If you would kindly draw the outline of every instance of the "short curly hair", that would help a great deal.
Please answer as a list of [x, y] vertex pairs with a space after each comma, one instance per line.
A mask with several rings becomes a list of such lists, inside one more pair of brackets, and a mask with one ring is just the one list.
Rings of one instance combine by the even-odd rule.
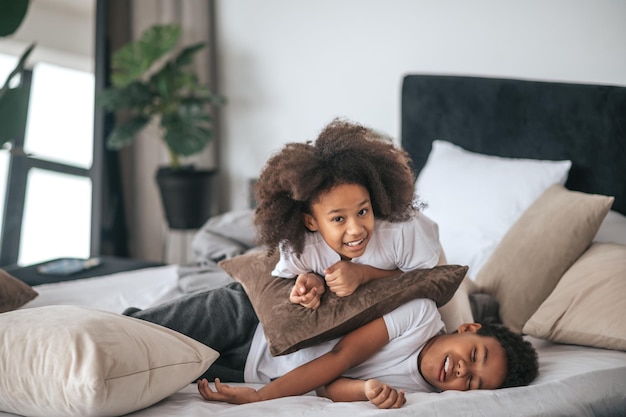
[[311, 205], [323, 193], [339, 185], [348, 184], [360, 184], [369, 191], [375, 217], [391, 221], [406, 221], [418, 207], [414, 189], [414, 177], [411, 160], [407, 152], [393, 144], [391, 139], [359, 124], [335, 118], [323, 129], [314, 143], [288, 143], [280, 151], [269, 158], [261, 172], [255, 186], [255, 198], [257, 205], [254, 218], [258, 243], [265, 246], [272, 254], [281, 243], [298, 256], [302, 253], [307, 230], [302, 219], [302, 213], [310, 213]]
[[524, 340], [522, 336], [512, 331], [503, 325], [492, 323], [482, 323], [476, 334], [483, 336], [494, 337], [505, 350], [507, 361], [507, 373], [505, 379], [502, 384], [501, 388], [522, 386], [530, 384], [538, 375], [538, 356], [536, 351], [530, 342]]

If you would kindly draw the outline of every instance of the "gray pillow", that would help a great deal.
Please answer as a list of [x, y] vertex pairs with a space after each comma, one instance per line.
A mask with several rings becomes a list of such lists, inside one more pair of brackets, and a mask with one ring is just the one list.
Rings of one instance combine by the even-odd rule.
[[198, 231], [194, 236], [191, 244], [195, 259], [199, 262], [203, 262], [208, 260], [217, 262], [222, 259], [226, 259], [243, 253], [255, 246], [254, 236], [255, 232], [253, 221], [254, 210], [249, 209], [243, 210], [233, 210], [217, 216], [211, 217]]

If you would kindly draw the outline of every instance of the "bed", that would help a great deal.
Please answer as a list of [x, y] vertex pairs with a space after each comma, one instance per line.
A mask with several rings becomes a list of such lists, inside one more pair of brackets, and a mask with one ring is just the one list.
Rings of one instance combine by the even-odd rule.
[[[622, 319], [626, 309], [626, 184], [626, 87], [622, 87], [488, 78], [412, 74], [404, 77], [402, 89], [402, 146], [411, 154], [418, 179], [415, 189], [427, 205], [425, 212], [438, 221], [449, 262], [470, 266], [467, 285], [456, 292], [475, 317], [480, 310], [478, 293], [499, 304], [498, 319], [523, 332], [539, 353], [540, 375], [530, 386], [489, 391], [408, 394], [406, 406], [394, 411], [379, 410], [367, 403], [335, 403], [311, 394], [245, 405], [204, 402], [193, 384], [186, 383], [131, 410], [131, 416], [343, 416], [349, 414], [415, 416], [620, 416], [626, 414], [626, 329]], [[145, 308], [196, 290], [220, 286], [233, 280], [213, 261], [234, 257], [253, 248], [251, 210], [240, 210], [210, 219], [193, 240], [198, 265], [167, 265], [87, 279], [34, 286], [37, 296], [14, 311], [27, 313], [51, 306], [76, 306], [117, 314], [129, 306]], [[0, 410], [15, 409], [9, 400], [15, 387], [0, 380]], [[10, 347], [5, 341], [2, 347], [4, 356]], [[32, 413], [27, 415], [52, 415], [56, 412]], [[0, 411], [0, 416], [15, 415]]]

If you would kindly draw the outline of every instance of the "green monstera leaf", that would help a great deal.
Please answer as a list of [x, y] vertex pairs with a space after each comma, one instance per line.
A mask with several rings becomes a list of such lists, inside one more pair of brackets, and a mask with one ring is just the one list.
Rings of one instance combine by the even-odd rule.
[[29, 4], [29, 0], [0, 0], [0, 37], [8, 36], [14, 33], [20, 26], [27, 12]]
[[28, 102], [28, 90], [21, 85], [20, 78], [24, 70], [25, 62], [35, 46], [33, 43], [22, 55], [16, 67], [10, 74], [0, 90], [0, 147], [6, 143], [15, 140], [18, 136], [22, 134], [26, 121]]
[[[28, 99], [28, 93], [19, 83], [21, 74], [23, 73], [25, 61], [35, 45], [33, 44], [24, 52], [16, 67], [9, 75], [0, 90], [0, 146], [15, 139], [24, 130]], [[19, 28], [27, 12], [29, 5], [29, 0], [0, 0], [0, 37], [11, 35]]]

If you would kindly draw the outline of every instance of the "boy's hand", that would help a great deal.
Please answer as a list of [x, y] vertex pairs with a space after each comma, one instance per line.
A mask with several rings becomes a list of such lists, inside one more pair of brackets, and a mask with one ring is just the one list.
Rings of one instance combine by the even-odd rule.
[[364, 265], [357, 264], [347, 261], [342, 260], [334, 264], [325, 270], [325, 280], [330, 290], [340, 297], [344, 297], [352, 294], [361, 284], [365, 282]]
[[365, 382], [365, 394], [369, 401], [378, 408], [382, 409], [399, 408], [406, 402], [405, 394], [403, 390], [397, 390], [394, 388], [375, 379], [370, 379]]
[[202, 379], [197, 382], [198, 391], [203, 398], [207, 401], [221, 401], [233, 404], [242, 404], [259, 401], [258, 395], [256, 390], [248, 387], [232, 387], [220, 382], [219, 377], [214, 380], [216, 389], [214, 392], [210, 387], [207, 379]]
[[312, 273], [306, 273], [298, 276], [290, 294], [290, 301], [296, 304], [300, 304], [306, 308], [317, 309], [321, 302], [321, 297], [325, 290], [324, 282], [322, 278], [316, 274]]

